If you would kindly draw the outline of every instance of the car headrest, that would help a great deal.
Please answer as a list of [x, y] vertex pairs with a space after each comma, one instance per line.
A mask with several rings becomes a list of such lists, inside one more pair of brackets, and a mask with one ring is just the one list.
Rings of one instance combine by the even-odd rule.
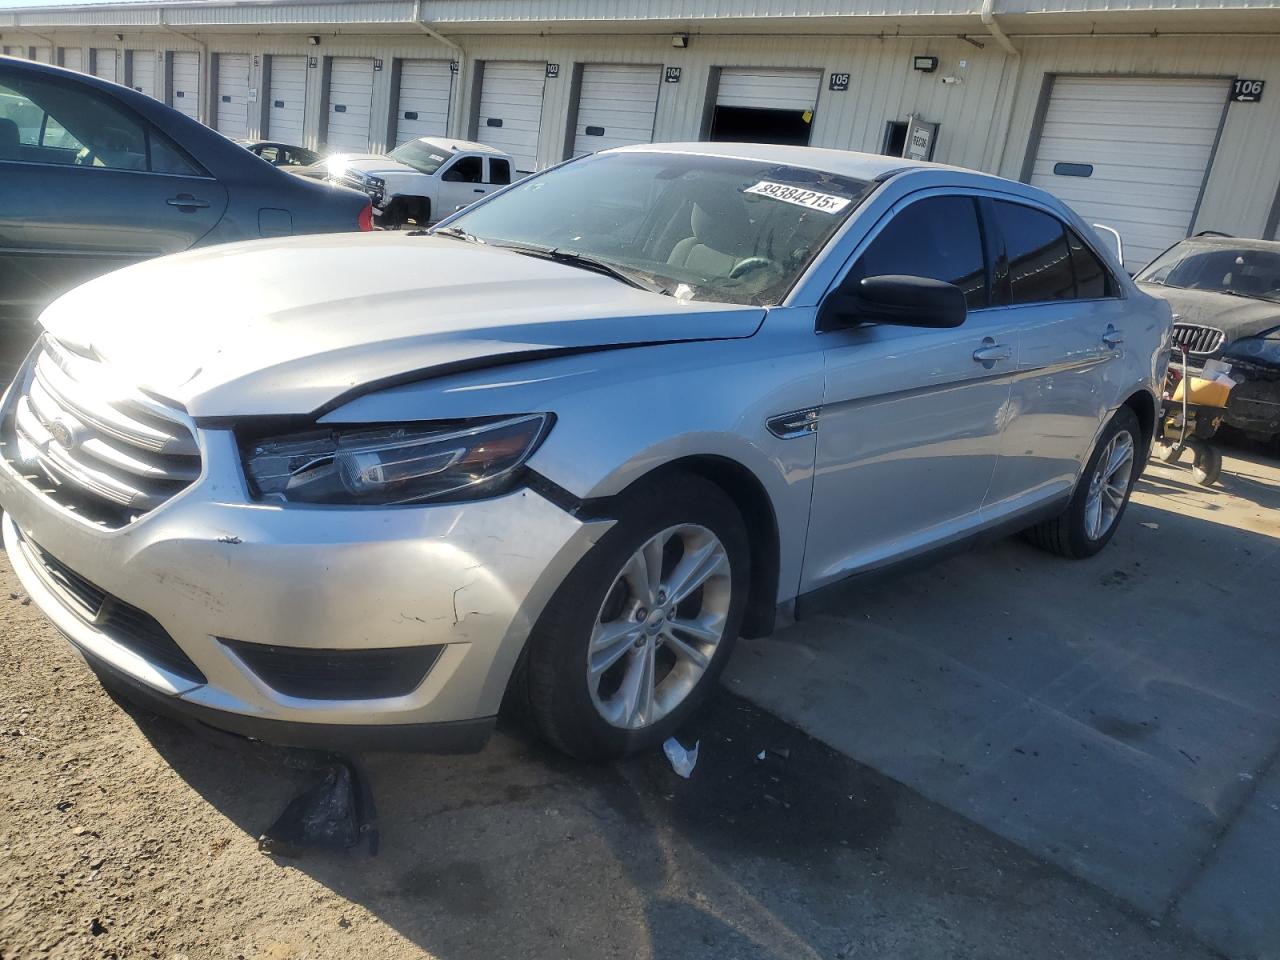
[[0, 160], [13, 160], [19, 158], [20, 138], [20, 131], [15, 121], [7, 118], [0, 118]]
[[752, 234], [751, 222], [742, 203], [729, 200], [710, 205], [705, 201], [695, 201], [691, 215], [691, 227], [698, 242], [720, 252], [732, 252], [742, 248], [749, 240]]

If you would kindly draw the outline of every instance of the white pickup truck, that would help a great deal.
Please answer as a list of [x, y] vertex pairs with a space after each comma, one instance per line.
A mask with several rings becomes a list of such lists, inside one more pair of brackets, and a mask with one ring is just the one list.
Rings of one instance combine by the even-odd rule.
[[508, 154], [484, 144], [436, 137], [424, 137], [401, 144], [388, 155], [337, 154], [324, 160], [327, 181], [359, 190], [369, 196], [373, 206], [376, 225], [385, 229], [397, 229], [410, 222], [425, 227], [476, 201], [482, 196], [512, 182], [513, 161]]

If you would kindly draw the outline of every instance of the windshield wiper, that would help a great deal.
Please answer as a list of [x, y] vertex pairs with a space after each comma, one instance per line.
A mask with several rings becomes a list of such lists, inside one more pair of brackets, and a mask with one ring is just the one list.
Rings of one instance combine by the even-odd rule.
[[558, 248], [547, 248], [534, 245], [511, 243], [501, 243], [496, 245], [515, 252], [589, 270], [611, 277], [632, 287], [653, 293], [668, 294], [668, 289], [662, 284], [639, 273], [591, 256]]
[[429, 231], [423, 231], [417, 234], [420, 235], [425, 234], [435, 236], [442, 236], [454, 238], [474, 243], [483, 244], [487, 242], [460, 227], [454, 226], [447, 226]]

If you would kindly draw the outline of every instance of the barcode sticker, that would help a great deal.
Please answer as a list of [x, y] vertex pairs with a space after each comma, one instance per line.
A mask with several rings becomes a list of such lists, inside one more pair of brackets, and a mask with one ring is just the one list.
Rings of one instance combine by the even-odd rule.
[[757, 194], [822, 212], [834, 214], [844, 209], [851, 202], [850, 198], [828, 194], [769, 181], [761, 181], [743, 191], [747, 193]]

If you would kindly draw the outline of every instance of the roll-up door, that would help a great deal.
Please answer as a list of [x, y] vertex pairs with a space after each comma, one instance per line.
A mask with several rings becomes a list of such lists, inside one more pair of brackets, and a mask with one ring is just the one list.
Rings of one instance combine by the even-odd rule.
[[26, 58], [26, 50], [24, 47], [15, 45], [5, 45], [2, 49], [4, 55], [19, 58]]
[[36, 47], [33, 52], [35, 61], [48, 64], [52, 63], [52, 47]]
[[248, 100], [250, 59], [248, 55], [234, 54], [219, 54], [217, 60], [217, 95], [215, 128], [228, 137], [242, 139], [248, 137]]
[[200, 75], [199, 54], [195, 52], [173, 52], [171, 64], [171, 86], [170, 105], [191, 118], [200, 119]]
[[525, 174], [537, 170], [538, 143], [546, 69], [545, 63], [524, 63], [489, 61], [484, 64], [476, 140], [507, 152], [513, 157], [517, 171]]
[[275, 140], [290, 144], [302, 145], [304, 136], [305, 105], [308, 72], [306, 56], [271, 56], [270, 61], [270, 82], [267, 115], [267, 135]]
[[83, 72], [83, 50], [80, 48], [60, 47], [61, 64], [64, 68], [81, 72]]
[[797, 145], [808, 145], [821, 79], [821, 71], [772, 68], [721, 68], [709, 139], [719, 141], [742, 141]]
[[426, 136], [446, 136], [452, 77], [449, 63], [445, 61], [423, 60], [403, 60], [400, 65], [398, 98], [395, 125], [395, 142], [397, 146], [416, 138]]
[[661, 83], [661, 68], [656, 66], [586, 64], [582, 72], [574, 147], [574, 156], [624, 145], [647, 143], [652, 141], [658, 94]]
[[117, 78], [117, 51], [113, 49], [96, 49], [91, 51], [93, 61], [92, 66], [93, 75], [105, 80], [115, 82]]
[[1230, 82], [1223, 79], [1203, 79], [1092, 77], [1057, 77], [1054, 82], [1034, 156], [1030, 182], [1057, 195], [1087, 221], [1103, 223], [1121, 232], [1127, 268], [1135, 271], [1190, 230], [1227, 102]]
[[135, 50], [129, 52], [130, 66], [130, 86], [135, 90], [152, 97], [156, 97], [156, 61], [154, 51], [146, 50]]
[[370, 144], [370, 124], [374, 75], [374, 63], [373, 59], [334, 57], [331, 62], [325, 144], [331, 148], [353, 151], [368, 151]]

